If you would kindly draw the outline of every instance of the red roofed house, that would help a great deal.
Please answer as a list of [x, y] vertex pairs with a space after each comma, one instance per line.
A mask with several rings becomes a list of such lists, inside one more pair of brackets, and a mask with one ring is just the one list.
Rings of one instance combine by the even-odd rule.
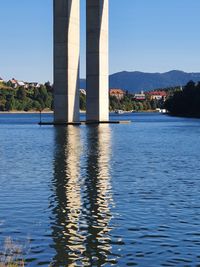
[[149, 95], [151, 100], [159, 100], [163, 99], [165, 102], [167, 95], [168, 94], [164, 91], [154, 91], [146, 93]]
[[110, 96], [114, 96], [115, 97], [119, 100], [123, 99], [126, 93], [124, 90], [120, 89], [110, 89]]
[[12, 78], [9, 82], [13, 88], [17, 88], [18, 86], [23, 87], [27, 86], [26, 85], [23, 81], [19, 81], [13, 78], [13, 80]]
[[9, 80], [10, 85], [14, 88], [17, 88], [18, 84], [18, 81], [16, 79], [12, 78], [13, 79]]

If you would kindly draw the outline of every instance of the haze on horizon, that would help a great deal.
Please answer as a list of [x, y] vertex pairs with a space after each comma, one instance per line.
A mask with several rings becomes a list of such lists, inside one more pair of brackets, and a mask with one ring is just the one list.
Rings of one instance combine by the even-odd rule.
[[[110, 0], [110, 73], [122, 71], [166, 72], [174, 69], [181, 70], [188, 72], [200, 72], [200, 45], [199, 22], [200, 0], [167, 0], [163, 1], [157, 0]], [[1, 19], [0, 30], [1, 34], [0, 53], [1, 62], [0, 67], [0, 74], [3, 78], [8, 79], [15, 77], [22, 80], [44, 82], [48, 80], [52, 81], [52, 49], [52, 37], [53, 33], [52, 20], [52, 0], [1, 0]], [[85, 77], [85, 0], [81, 0], [81, 77]]]

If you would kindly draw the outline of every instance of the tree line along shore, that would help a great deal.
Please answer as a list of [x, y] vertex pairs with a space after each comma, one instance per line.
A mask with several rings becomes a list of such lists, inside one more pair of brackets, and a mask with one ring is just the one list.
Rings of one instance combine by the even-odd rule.
[[[3, 112], [22, 111], [26, 112], [31, 111], [53, 111], [53, 88], [49, 82], [40, 85], [36, 87], [34, 85], [30, 85], [26, 87], [18, 85], [19, 86], [14, 86], [9, 82], [0, 82], [0, 111]], [[149, 96], [147, 94], [143, 99], [139, 98], [135, 98], [135, 95], [123, 90], [119, 89], [111, 89], [110, 92], [110, 111], [118, 110], [131, 111], [145, 111], [156, 110], [156, 108], [162, 108], [164, 103], [164, 99], [153, 99]], [[85, 111], [86, 109], [86, 94], [85, 90], [81, 89], [80, 92], [80, 110]], [[139, 97], [144, 94], [140, 92]]]
[[[120, 89], [110, 89], [110, 111], [120, 110], [127, 111], [154, 111], [157, 109], [167, 109], [171, 115], [186, 116], [196, 116], [200, 117], [200, 83], [196, 84], [191, 81], [184, 87], [172, 87], [163, 89], [159, 89], [147, 92], [143, 92], [136, 94], [129, 93], [128, 91], [124, 91]], [[53, 111], [53, 88], [49, 82], [40, 85], [36, 87], [35, 85], [31, 84], [25, 88], [24, 86], [17, 86], [13, 87], [9, 82], [0, 82], [0, 112], [9, 112], [16, 111], [20, 112], [41, 111]], [[85, 111], [86, 109], [86, 93], [84, 89], [80, 89], [80, 110]]]
[[176, 91], [166, 100], [165, 105], [165, 107], [171, 115], [176, 116], [200, 118], [200, 82], [196, 83], [192, 81], [191, 81], [187, 83], [187, 85], [181, 90]]
[[48, 110], [52, 110], [53, 106], [53, 95], [52, 86], [48, 82], [43, 85], [42, 84], [38, 87], [35, 87], [31, 85], [29, 87], [25, 88], [24, 86], [20, 86], [12, 87], [9, 82], [7, 83], [5, 82], [0, 84], [0, 111], [31, 111], [29, 110], [35, 111], [33, 110], [38, 111], [47, 109]]

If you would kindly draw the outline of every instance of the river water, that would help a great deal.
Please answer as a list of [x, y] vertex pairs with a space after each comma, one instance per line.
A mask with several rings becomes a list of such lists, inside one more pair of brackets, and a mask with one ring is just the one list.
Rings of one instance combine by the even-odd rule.
[[[22, 245], [22, 252], [28, 266], [164, 266], [200, 266], [200, 120], [170, 117], [165, 115], [149, 113], [135, 113], [117, 116], [112, 115], [112, 119], [129, 119], [133, 123], [117, 125], [115, 124], [95, 126], [65, 127], [41, 126], [37, 125], [40, 117], [36, 114], [0, 115], [0, 241], [1, 251], [5, 250], [4, 243], [9, 236], [16, 244]], [[43, 121], [52, 120], [52, 115], [43, 115]]]

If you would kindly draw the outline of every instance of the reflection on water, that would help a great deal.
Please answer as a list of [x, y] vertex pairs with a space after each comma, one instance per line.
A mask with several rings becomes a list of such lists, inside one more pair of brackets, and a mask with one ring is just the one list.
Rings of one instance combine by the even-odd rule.
[[80, 266], [81, 264], [85, 266], [100, 266], [109, 260], [109, 255], [111, 250], [109, 233], [110, 231], [109, 223], [111, 219], [110, 205], [112, 204], [112, 200], [109, 169], [110, 145], [111, 138], [109, 125], [88, 127], [86, 131], [86, 136], [82, 137], [80, 128], [72, 126], [55, 128], [55, 150], [54, 173], [54, 181], [53, 179], [54, 190], [52, 198], [52, 233], [54, 242], [53, 247], [56, 251], [55, 256], [52, 262], [52, 266]]
[[84, 248], [82, 244], [83, 238], [80, 233], [79, 228], [81, 204], [81, 196], [79, 179], [80, 173], [80, 154], [81, 150], [80, 137], [80, 129], [72, 126], [67, 128], [59, 127], [55, 129], [56, 133], [55, 141], [56, 143], [55, 149], [54, 176], [55, 198], [56, 205], [53, 211], [55, 221], [52, 226], [56, 252], [54, 260], [56, 266], [62, 263], [71, 263], [82, 253]]
[[89, 266], [100, 266], [108, 261], [108, 256], [111, 250], [109, 233], [110, 231], [109, 223], [111, 219], [110, 205], [112, 200], [109, 170], [110, 144], [111, 143], [110, 130], [108, 125], [103, 126], [95, 127], [89, 127], [87, 133], [87, 145], [86, 174], [84, 196], [85, 201], [83, 202], [84, 208], [83, 213], [86, 220], [87, 226], [86, 251], [86, 256], [89, 261]]
[[[102, 125], [98, 127], [57, 127], [47, 126], [41, 127], [33, 123], [38, 121], [38, 116], [29, 114], [5, 115], [0, 115], [0, 251], [6, 238], [10, 236], [15, 243], [25, 244], [28, 236], [30, 241], [30, 249], [24, 256], [28, 267], [43, 266], [63, 266], [146, 266], [150, 267], [161, 266], [200, 266], [200, 175], [199, 159], [200, 143], [200, 120], [170, 117], [152, 113], [132, 114], [121, 116], [128, 116], [135, 123], [116, 125]], [[49, 115], [44, 115], [47, 120]]]

